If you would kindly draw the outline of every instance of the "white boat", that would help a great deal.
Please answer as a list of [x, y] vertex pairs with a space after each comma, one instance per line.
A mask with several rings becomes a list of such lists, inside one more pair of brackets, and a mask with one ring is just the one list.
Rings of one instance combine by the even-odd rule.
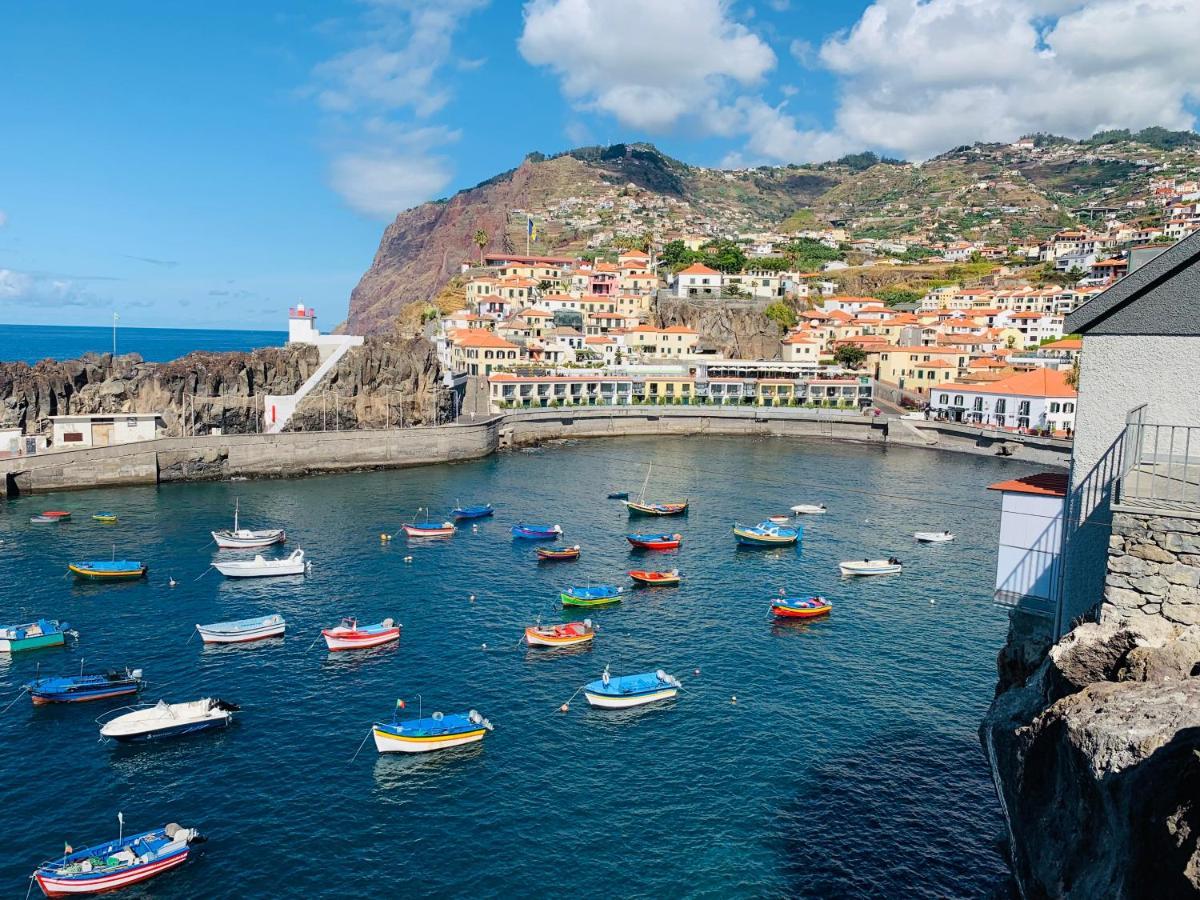
[[249, 642], [284, 635], [286, 624], [284, 618], [276, 613], [256, 618], [203, 625], [197, 624], [196, 629], [200, 634], [204, 643], [236, 643]]
[[827, 512], [827, 507], [823, 504], [799, 504], [791, 507], [790, 511], [798, 515], [809, 514], [823, 514]]
[[853, 576], [863, 576], [897, 574], [902, 571], [902, 563], [894, 557], [889, 559], [878, 559], [872, 560], [866, 559], [859, 561], [845, 561], [840, 563], [839, 567], [842, 575]]
[[217, 562], [213, 563], [214, 568], [227, 577], [241, 578], [298, 575], [306, 574], [311, 566], [311, 562], [305, 562], [303, 549], [298, 549], [286, 558], [268, 560], [258, 553], [253, 560]]
[[955, 538], [954, 534], [946, 531], [940, 532], [915, 532], [914, 537], [916, 541], [924, 543], [941, 543], [953, 541]]
[[233, 528], [210, 532], [219, 549], [249, 549], [265, 547], [286, 541], [286, 532], [282, 529], [275, 529], [253, 530], [241, 528], [239, 524], [239, 513], [238, 504], [235, 500], [235, 511]]
[[239, 707], [216, 698], [206, 698], [199, 700], [170, 704], [161, 700], [153, 706], [139, 708], [104, 722], [100, 730], [101, 736], [123, 742], [135, 742], [156, 740], [227, 727], [232, 720], [232, 715]]
[[590, 706], [608, 709], [623, 709], [674, 698], [682, 685], [679, 680], [660, 669], [655, 672], [621, 676], [611, 676], [607, 666], [600, 679], [586, 684], [582, 689]]
[[370, 625], [359, 625], [354, 617], [348, 617], [343, 619], [340, 625], [330, 629], [323, 629], [322, 634], [329, 650], [333, 652], [365, 649], [396, 641], [400, 638], [401, 626], [388, 617], [378, 623]]

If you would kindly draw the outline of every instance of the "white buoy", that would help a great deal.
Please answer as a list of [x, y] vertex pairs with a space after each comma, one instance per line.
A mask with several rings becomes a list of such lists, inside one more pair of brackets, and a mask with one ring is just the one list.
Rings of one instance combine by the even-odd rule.
[[698, 677], [701, 673], [701, 671], [698, 667], [694, 670], [694, 674]]
[[169, 577], [169, 586], [173, 588], [174, 587], [175, 587], [177, 583], [173, 577]]
[[406, 556], [405, 558], [404, 556], [404, 562], [407, 563], [411, 563], [414, 557], [410, 556]]
[[487, 650], [487, 646], [486, 642], [481, 645], [481, 649], [483, 650]]
[[737, 698], [735, 694], [734, 696], [732, 696], [731, 701], [732, 705], [737, 703]]
[[560, 706], [560, 712], [565, 713], [569, 711], [569, 703], [565, 703]]

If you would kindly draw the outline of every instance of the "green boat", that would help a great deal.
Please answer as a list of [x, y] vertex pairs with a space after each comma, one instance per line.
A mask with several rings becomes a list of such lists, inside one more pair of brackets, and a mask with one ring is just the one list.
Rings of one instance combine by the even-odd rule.
[[599, 585], [586, 587], [569, 587], [560, 594], [561, 603], [567, 607], [595, 607], [611, 605], [621, 602], [622, 588], [610, 585]]
[[40, 619], [33, 623], [11, 626], [0, 626], [0, 653], [9, 653], [64, 645], [66, 635], [70, 629], [69, 624], [52, 620]]

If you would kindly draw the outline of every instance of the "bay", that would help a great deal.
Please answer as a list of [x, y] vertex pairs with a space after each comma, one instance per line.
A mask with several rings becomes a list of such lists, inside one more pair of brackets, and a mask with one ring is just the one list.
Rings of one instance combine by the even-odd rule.
[[[146, 361], [161, 362], [173, 360], [195, 351], [220, 352], [247, 351], [266, 346], [282, 346], [286, 341], [287, 333], [282, 331], [167, 328], [136, 328], [120, 326], [117, 331], [117, 350], [118, 354], [139, 353]], [[113, 348], [113, 330], [108, 327], [24, 325], [0, 324], [0, 361], [22, 361], [32, 364], [45, 359], [65, 360], [78, 358], [85, 353], [111, 353]]]

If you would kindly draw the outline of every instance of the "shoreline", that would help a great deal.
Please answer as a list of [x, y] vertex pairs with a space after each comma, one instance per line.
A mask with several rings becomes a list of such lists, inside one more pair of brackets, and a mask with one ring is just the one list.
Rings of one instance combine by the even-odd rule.
[[[412, 467], [484, 458], [502, 449], [532, 445], [549, 440], [639, 436], [690, 436], [707, 434], [786, 437], [912, 447], [989, 456], [1064, 468], [1070, 463], [1069, 442], [989, 434], [947, 423], [922, 423], [890, 417], [870, 418], [848, 411], [758, 407], [672, 407], [668, 406], [521, 410], [445, 425], [401, 429], [214, 435], [158, 439], [101, 448], [91, 448], [0, 459], [0, 496], [125, 485], [227, 480], [231, 478], [290, 478], [340, 472]], [[1002, 445], [1014, 448], [1010, 456], [999, 452]]]

